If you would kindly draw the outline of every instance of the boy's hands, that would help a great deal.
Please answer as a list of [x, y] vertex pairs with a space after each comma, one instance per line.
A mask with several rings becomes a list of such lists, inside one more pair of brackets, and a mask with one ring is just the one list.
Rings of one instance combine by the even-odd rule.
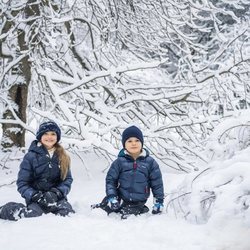
[[155, 200], [154, 205], [152, 210], [152, 214], [158, 214], [162, 213], [164, 205], [163, 204], [163, 200], [157, 199], [159, 200]]
[[120, 206], [120, 204], [117, 199], [116, 197], [112, 197], [108, 198], [108, 200], [109, 204], [110, 202], [110, 206], [111, 210], [115, 212], [119, 210]]

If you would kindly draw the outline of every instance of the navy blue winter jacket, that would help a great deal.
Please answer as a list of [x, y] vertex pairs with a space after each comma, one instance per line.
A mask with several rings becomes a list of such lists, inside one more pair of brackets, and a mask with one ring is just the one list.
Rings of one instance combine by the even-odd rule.
[[59, 161], [57, 155], [53, 154], [52, 159], [44, 146], [38, 146], [38, 141], [32, 141], [31, 145], [20, 166], [17, 182], [17, 188], [22, 197], [25, 198], [27, 203], [30, 203], [32, 195], [38, 191], [49, 191], [52, 187], [56, 188], [61, 191], [65, 199], [71, 188], [72, 180], [71, 171], [69, 170], [65, 180], [61, 180], [60, 175]]
[[113, 196], [117, 196], [125, 201], [146, 201], [150, 194], [150, 190], [151, 188], [154, 198], [155, 198], [163, 202], [164, 196], [164, 189], [163, 185], [162, 176], [159, 166], [155, 160], [151, 157], [146, 149], [143, 149], [143, 152], [135, 161], [131, 156], [126, 154], [126, 150], [122, 149], [119, 154], [117, 159], [113, 162], [107, 174], [106, 179], [106, 195], [109, 197]]

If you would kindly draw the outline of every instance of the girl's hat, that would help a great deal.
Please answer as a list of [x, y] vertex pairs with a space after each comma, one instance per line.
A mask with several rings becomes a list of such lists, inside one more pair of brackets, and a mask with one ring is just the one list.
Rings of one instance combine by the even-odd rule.
[[142, 144], [143, 147], [144, 140], [142, 132], [138, 127], [134, 126], [131, 126], [129, 127], [123, 131], [122, 136], [122, 144], [125, 149], [125, 143], [130, 137], [134, 137], [138, 139], [139, 139]]
[[49, 122], [45, 122], [40, 125], [38, 130], [36, 134], [36, 138], [39, 142], [40, 141], [42, 136], [47, 132], [52, 131], [56, 133], [57, 135], [57, 142], [60, 141], [61, 137], [61, 131], [57, 124], [56, 123], [52, 121], [47, 121]]

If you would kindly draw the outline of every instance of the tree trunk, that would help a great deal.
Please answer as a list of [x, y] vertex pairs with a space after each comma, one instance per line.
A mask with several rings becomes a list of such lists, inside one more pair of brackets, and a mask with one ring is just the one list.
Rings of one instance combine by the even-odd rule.
[[[23, 127], [21, 125], [17, 124], [8, 123], [4, 123], [3, 125], [2, 123], [3, 134], [1, 142], [1, 145], [5, 150], [10, 149], [14, 146], [19, 147], [24, 147], [25, 145], [25, 131]], [[16, 85], [11, 87], [9, 93], [9, 95], [12, 101], [16, 104], [17, 110], [15, 110], [17, 116], [25, 123], [26, 123], [26, 116], [27, 100], [28, 86], [25, 84], [21, 85]], [[11, 111], [7, 110], [3, 115], [3, 119], [15, 119]]]
[[[28, 89], [31, 79], [31, 63], [29, 60], [29, 53], [21, 61], [18, 66], [20, 70], [19, 74], [24, 78], [24, 82], [13, 85], [9, 90], [9, 96], [12, 102], [13, 106], [12, 106], [16, 114], [23, 123], [26, 123], [27, 117], [26, 110], [27, 112], [27, 105]], [[10, 149], [14, 146], [19, 147], [25, 147], [25, 129], [21, 125], [13, 123], [3, 123], [2, 126], [3, 134], [1, 142], [1, 146], [6, 150]], [[32, 41], [25, 41], [25, 30], [18, 30], [18, 46], [17, 54], [19, 54], [29, 50], [29, 44], [33, 42], [37, 38], [34, 35]], [[34, 1], [30, 0], [24, 9], [25, 15], [28, 18], [35, 14], [39, 15], [39, 9], [37, 4], [28, 5]], [[11, 119], [16, 120], [11, 110], [9, 108], [3, 115], [3, 119]], [[34, 21], [32, 20], [27, 22], [28, 25], [31, 25]], [[14, 16], [17, 14], [15, 12]]]
[[[26, 123], [27, 116], [26, 115], [27, 103], [28, 91], [28, 87], [31, 80], [31, 66], [28, 60], [28, 55], [21, 61], [20, 65], [21, 73], [25, 80], [25, 83], [12, 86], [9, 91], [9, 96], [14, 105], [14, 109], [16, 114], [22, 122]], [[25, 130], [21, 125], [17, 124], [9, 123], [2, 124], [3, 134], [1, 142], [1, 146], [5, 149], [12, 148], [13, 146], [20, 147], [25, 147]], [[15, 120], [11, 110], [7, 110], [3, 115], [3, 119], [11, 119]], [[20, 48], [25, 49], [26, 46], [24, 42], [24, 34], [19, 36], [18, 41]]]

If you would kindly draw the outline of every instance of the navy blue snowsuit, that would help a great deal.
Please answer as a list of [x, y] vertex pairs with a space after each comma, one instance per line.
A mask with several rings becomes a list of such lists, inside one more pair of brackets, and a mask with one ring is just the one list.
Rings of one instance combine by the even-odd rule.
[[52, 159], [44, 146], [37, 146], [38, 141], [33, 141], [30, 147], [28, 153], [24, 157], [23, 161], [22, 161], [18, 175], [17, 184], [18, 190], [23, 198], [25, 198], [27, 204], [31, 203], [31, 198], [35, 192], [40, 191], [49, 191], [53, 187], [57, 188], [63, 195], [65, 199], [70, 190], [73, 179], [69, 170], [65, 180], [62, 181], [60, 178], [60, 174], [59, 161], [57, 155], [53, 154]]
[[140, 204], [141, 208], [145, 204], [150, 195], [150, 190], [152, 191], [154, 198], [162, 202], [163, 202], [164, 198], [164, 189], [163, 185], [162, 176], [158, 163], [151, 157], [146, 149], [143, 149], [143, 153], [135, 160], [128, 154], [127, 154], [125, 149], [122, 149], [119, 154], [117, 159], [113, 162], [107, 174], [106, 179], [106, 192], [107, 198], [110, 197], [115, 196], [122, 200], [125, 204], [121, 206], [126, 206], [126, 204]]
[[[12, 210], [14, 214], [14, 212], [19, 209], [19, 217], [36, 217], [41, 215], [44, 213], [48, 213], [50, 212], [64, 216], [71, 212], [74, 212], [71, 205], [67, 200], [67, 194], [69, 193], [73, 179], [70, 170], [69, 170], [65, 179], [61, 181], [60, 174], [61, 176], [59, 162], [57, 155], [56, 156], [55, 152], [51, 158], [46, 148], [40, 144], [37, 140], [32, 142], [27, 154], [24, 157], [21, 163], [17, 181], [17, 188], [22, 197], [26, 200], [27, 207], [19, 203], [11, 202], [2, 207], [1, 215], [3, 219], [12, 219], [13, 221]], [[55, 205], [46, 207], [42, 207], [37, 203], [32, 201], [32, 196], [39, 191], [45, 192], [51, 190], [51, 188], [55, 188], [61, 192], [62, 197], [57, 201]]]

